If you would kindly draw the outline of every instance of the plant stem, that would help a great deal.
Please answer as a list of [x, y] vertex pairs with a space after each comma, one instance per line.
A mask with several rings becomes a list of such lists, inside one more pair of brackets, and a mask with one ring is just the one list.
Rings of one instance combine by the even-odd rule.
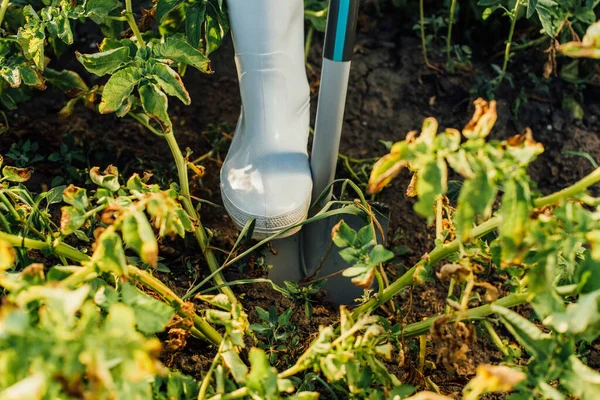
[[423, 335], [419, 336], [419, 358], [418, 371], [422, 374], [424, 373], [424, 369], [426, 353], [427, 339], [427, 335]]
[[8, 209], [10, 214], [18, 221], [16, 222], [22, 222], [21, 216], [18, 213], [12, 204], [6, 196], [5, 194], [0, 192], [0, 200], [7, 208]]
[[9, 0], [2, 0], [2, 2], [0, 6], [0, 28], [9, 5]]
[[308, 31], [305, 41], [305, 64], [309, 63], [308, 62], [308, 58], [312, 42], [312, 40], [314, 32], [314, 26], [311, 24]]
[[[449, 298], [453, 295], [455, 284], [456, 282], [454, 278], [451, 278], [449, 285], [448, 291], [447, 298]], [[445, 314], [448, 315], [449, 315], [452, 310], [452, 307], [448, 304], [447, 303], [445, 310]]]
[[511, 48], [516, 24], [517, 20], [517, 17], [520, 5], [521, 0], [517, 0], [514, 8], [512, 13], [510, 14], [511, 22], [508, 39], [506, 45], [504, 56], [504, 61], [502, 70], [499, 76], [497, 84], [495, 89], [498, 89], [504, 78], [506, 73], [510, 57]]
[[139, 47], [144, 48], [146, 47], [145, 41], [143, 39], [136, 22], [133, 12], [132, 4], [132, 0], [126, 0], [125, 2], [126, 6], [126, 10], [124, 15], [132, 31], [137, 40]]
[[209, 341], [218, 346], [223, 340], [220, 334], [209, 324], [202, 318], [193, 311], [186, 310], [186, 303], [180, 298], [169, 288], [165, 284], [148, 273], [136, 267], [128, 265], [128, 276], [138, 281], [158, 294], [164, 299], [169, 302], [178, 314], [184, 318], [191, 318], [194, 323], [194, 327], [198, 329]]
[[[194, 231], [195, 236], [211, 272], [214, 273], [214, 280], [217, 285], [225, 285], [226, 282], [221, 273], [216, 273], [220, 266], [213, 251], [209, 246], [209, 240], [206, 231], [201, 222], [200, 217], [193, 205], [191, 200], [187, 166], [180, 148], [172, 131], [166, 132], [164, 136], [172, 153], [177, 169], [180, 188], [180, 192], [182, 199], [182, 203], [185, 210], [189, 215], [196, 219], [198, 225]], [[220, 289], [225, 293], [232, 304], [237, 304], [237, 299], [229, 286], [224, 286]]]
[[[435, 321], [445, 316], [437, 316], [415, 323], [407, 325], [403, 330], [402, 334], [405, 339], [409, 339], [415, 337], [420, 336], [428, 332]], [[517, 294], [513, 294], [500, 299], [492, 304], [508, 308], [516, 306], [527, 302], [529, 298], [530, 294], [526, 293], [521, 293]], [[462, 319], [474, 320], [483, 318], [493, 313], [491, 309], [491, 304], [487, 304], [482, 306], [470, 309], [466, 313], [459, 316], [453, 320]]]
[[446, 45], [447, 61], [447, 65], [450, 66], [451, 62], [451, 54], [452, 34], [454, 22], [454, 17], [457, 1], [458, 0], [452, 0], [449, 17], [447, 39]]
[[484, 319], [482, 322], [483, 325], [486, 329], [492, 340], [505, 357], [509, 356], [509, 352], [507, 348], [492, 325], [491, 324], [488, 319]]
[[427, 47], [425, 35], [425, 31], [424, 10], [424, 0], [420, 0], [420, 29], [421, 33], [422, 49], [423, 56], [425, 64], [428, 66], [430, 65], [427, 54]]
[[[146, 272], [132, 266], [128, 266], [128, 273], [129, 277], [137, 280], [145, 286], [153, 290], [166, 300], [174, 307], [178, 314], [184, 318], [192, 318], [195, 328], [199, 330], [207, 339], [216, 345], [220, 344], [222, 339], [219, 333], [203, 319], [195, 313], [191, 313], [185, 310], [183, 301], [170, 289], [163, 283]], [[91, 261], [89, 256], [64, 243], [60, 243], [53, 245], [44, 242], [2, 232], [0, 232], [0, 239], [16, 247], [22, 247], [41, 250], [49, 250], [60, 256], [63, 256], [71, 260], [83, 263]], [[69, 285], [85, 282], [85, 279], [94, 276], [95, 272], [87, 267], [83, 267], [76, 272], [64, 281]]]
[[[455, 239], [454, 241], [437, 247], [429, 254], [427, 260], [422, 260], [394, 282], [388, 286], [381, 296], [371, 299], [357, 308], [353, 312], [353, 317], [356, 318], [365, 313], [369, 312], [388, 301], [405, 288], [413, 284], [414, 280], [414, 274], [420, 264], [424, 262], [433, 265], [455, 252], [459, 250], [463, 242], [459, 239]], [[568, 199], [586, 190], [587, 188], [600, 181], [600, 167], [573, 185], [553, 194], [536, 199], [534, 202], [534, 207], [541, 207], [556, 203], [562, 200]], [[499, 217], [494, 217], [475, 227], [472, 231], [472, 239], [477, 239], [495, 230], [501, 221]]]

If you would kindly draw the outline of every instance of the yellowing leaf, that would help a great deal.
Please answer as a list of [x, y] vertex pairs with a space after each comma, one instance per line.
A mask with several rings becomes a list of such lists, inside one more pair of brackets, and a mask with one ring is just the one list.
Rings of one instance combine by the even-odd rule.
[[15, 251], [12, 246], [7, 242], [0, 239], [0, 270], [6, 270], [12, 267], [16, 259], [16, 255]]
[[380, 191], [391, 182], [391, 180], [397, 176], [404, 167], [408, 166], [408, 162], [405, 160], [409, 152], [408, 145], [405, 141], [394, 144], [390, 153], [377, 161], [373, 167], [370, 177], [367, 191], [371, 193], [376, 193]]
[[504, 366], [484, 365], [478, 366], [475, 378], [472, 379], [465, 388], [463, 400], [477, 400], [480, 395], [487, 393], [507, 392], [512, 390], [515, 386], [526, 378], [526, 374], [520, 371]]
[[465, 127], [462, 132], [467, 139], [475, 139], [484, 138], [488, 136], [495, 124], [497, 120], [496, 101], [488, 102], [481, 98], [474, 101], [475, 111], [471, 120]]

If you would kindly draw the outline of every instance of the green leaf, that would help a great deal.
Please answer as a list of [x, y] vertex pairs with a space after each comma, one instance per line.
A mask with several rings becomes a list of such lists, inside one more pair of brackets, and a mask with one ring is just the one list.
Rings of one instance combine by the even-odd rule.
[[18, 67], [7, 66], [0, 69], [0, 76], [13, 88], [17, 88], [21, 85], [22, 81], [20, 72]]
[[5, 166], [2, 170], [2, 174], [4, 179], [11, 182], [16, 182], [20, 183], [28, 181], [31, 177], [33, 172], [33, 168], [19, 168], [12, 166]]
[[205, 19], [206, 55], [209, 55], [221, 45], [224, 37], [227, 33], [229, 29], [227, 15], [222, 6], [222, 0], [214, 1], [216, 0], [209, 0]]
[[529, 215], [533, 206], [529, 186], [524, 177], [520, 177], [504, 182], [504, 193], [498, 214], [501, 220], [498, 231], [502, 242], [502, 254], [503, 262], [510, 263], [517, 257], [519, 253], [527, 232], [527, 227], [529, 223]]
[[108, 273], [113, 273], [119, 276], [127, 276], [127, 263], [121, 239], [114, 231], [107, 231], [98, 238], [97, 246], [92, 257], [92, 261], [100, 271]]
[[474, 178], [465, 180], [460, 191], [457, 203], [457, 209], [454, 216], [454, 223], [459, 237], [463, 240], [469, 240], [471, 237], [471, 232], [478, 216], [487, 217], [491, 212], [493, 203], [496, 197], [497, 189], [495, 184], [491, 181], [483, 168], [477, 170]]
[[20, 65], [19, 68], [19, 72], [21, 77], [24, 84], [28, 86], [34, 87], [40, 90], [45, 90], [46, 88], [42, 74], [35, 68], [29, 65]]
[[515, 312], [503, 307], [492, 304], [490, 309], [499, 315], [502, 322], [524, 348], [532, 355], [540, 359], [544, 359], [550, 355], [550, 348], [552, 340], [549, 334], [545, 334], [534, 324]]
[[560, 377], [560, 383], [568, 389], [571, 396], [574, 396], [583, 400], [594, 400], [600, 398], [600, 373], [586, 365], [574, 355], [571, 355], [568, 360], [568, 365], [570, 366]]
[[343, 248], [350, 246], [354, 246], [357, 239], [357, 232], [342, 220], [332, 229], [332, 239], [336, 246]]
[[47, 30], [51, 37], [58, 38], [68, 45], [72, 44], [74, 39], [73, 34], [71, 27], [69, 18], [66, 15], [62, 14], [53, 18], [47, 22], [46, 26]]
[[84, 225], [86, 221], [85, 215], [85, 211], [76, 207], [72, 206], [65, 206], [61, 208], [61, 218], [60, 222], [61, 232], [64, 235], [69, 235], [76, 231]]
[[420, 215], [429, 219], [434, 218], [434, 205], [438, 196], [446, 192], [447, 188], [447, 168], [445, 162], [440, 159], [432, 159], [426, 162], [424, 166], [417, 171], [417, 181], [416, 188], [419, 200], [414, 206], [414, 210]]
[[114, 10], [120, 6], [119, 0], [87, 0], [85, 3], [85, 10], [88, 15], [94, 19], [97, 23], [103, 20], [110, 12]]
[[375, 245], [375, 236], [373, 228], [373, 225], [369, 223], [363, 227], [358, 231], [356, 243], [356, 247], [361, 247], [369, 245]]
[[121, 229], [125, 244], [134, 249], [139, 254], [142, 261], [151, 266], [156, 267], [158, 260], [158, 244], [151, 226], [146, 216], [141, 212], [137, 210], [127, 213], [123, 218]]
[[163, 21], [167, 14], [176, 8], [184, 2], [184, 0], [158, 0], [156, 8], [156, 18], [159, 23], [163, 22]]
[[118, 169], [110, 164], [103, 173], [101, 173], [99, 167], [95, 167], [91, 168], [90, 173], [90, 178], [95, 184], [112, 192], [116, 192], [121, 186], [118, 179]]
[[168, 100], [166, 95], [154, 84], [149, 83], [139, 88], [140, 97], [144, 111], [161, 125], [163, 131], [168, 132], [172, 131], [172, 124], [168, 114]]
[[370, 262], [371, 265], [378, 265], [388, 261], [394, 258], [394, 253], [388, 250], [382, 245], [378, 245], [373, 248], [369, 254]]
[[538, 0], [529, 0], [528, 2], [526, 18], [528, 19], [532, 17], [536, 11]]
[[179, 98], [184, 104], [188, 105], [192, 102], [189, 94], [185, 88], [181, 79], [180, 75], [168, 66], [161, 63], [157, 63], [152, 66], [152, 77], [156, 80], [163, 91], [167, 94]]
[[101, 52], [90, 54], [82, 54], [76, 51], [76, 56], [78, 60], [84, 67], [89, 72], [99, 76], [103, 76], [107, 74], [111, 74], [119, 68], [131, 62], [130, 51], [128, 46], [121, 47]]
[[36, 66], [43, 72], [45, 66], [44, 47], [46, 37], [42, 26], [27, 25], [27, 26], [20, 28], [17, 34], [17, 41], [21, 47], [24, 56], [29, 60], [33, 60]]
[[186, 31], [186, 36], [189, 43], [195, 48], [199, 48], [201, 40], [202, 34], [202, 25], [205, 21], [206, 7], [206, 2], [195, 2], [188, 7], [186, 11], [185, 27]]
[[87, 195], [86, 189], [80, 188], [75, 186], [72, 184], [66, 188], [63, 193], [62, 196], [64, 202], [81, 210], [86, 210], [89, 205], [89, 201]]
[[277, 377], [277, 371], [269, 365], [266, 354], [263, 349], [253, 348], [249, 352], [249, 359], [251, 367], [250, 371], [246, 377], [245, 383], [249, 390], [252, 397], [264, 399], [275, 399], [279, 398], [278, 394]]
[[145, 334], [153, 334], [164, 331], [165, 327], [169, 322], [174, 314], [174, 310], [163, 302], [155, 299], [141, 292], [129, 283], [122, 284], [121, 295], [123, 303], [129, 306], [133, 309], [135, 316], [135, 320], [138, 330]]
[[160, 58], [164, 58], [189, 65], [205, 73], [211, 73], [210, 66], [210, 61], [207, 57], [184, 40], [178, 38], [170, 37], [163, 43], [157, 43], [153, 45], [152, 49], [156, 57]]
[[64, 92], [69, 92], [74, 90], [85, 91], [89, 90], [87, 85], [80, 75], [73, 71], [68, 70], [64, 70], [58, 71], [50, 68], [46, 68], [44, 72], [44, 77], [48, 83], [60, 90]]
[[139, 68], [135, 67], [127, 67], [116, 72], [109, 80], [104, 87], [102, 95], [102, 100], [99, 106], [100, 113], [105, 114], [117, 111], [133, 91], [133, 90], [141, 78], [141, 72]]
[[572, 303], [568, 305], [565, 312], [555, 313], [544, 320], [544, 324], [552, 326], [556, 332], [564, 334], [568, 333], [575, 336], [577, 340], [584, 340], [591, 343], [600, 336], [600, 290], [587, 294], [581, 295], [576, 303]]

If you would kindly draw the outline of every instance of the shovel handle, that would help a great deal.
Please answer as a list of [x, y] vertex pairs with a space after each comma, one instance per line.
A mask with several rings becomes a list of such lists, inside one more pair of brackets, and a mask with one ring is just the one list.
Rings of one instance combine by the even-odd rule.
[[[311, 169], [313, 181], [312, 198], [314, 202], [320, 195], [334, 181], [341, 136], [350, 70], [351, 59], [355, 42], [356, 30], [360, 0], [330, 0], [329, 12], [327, 25], [320, 87], [313, 144], [311, 154]], [[331, 199], [330, 195], [323, 200], [322, 205]]]
[[356, 36], [356, 29], [360, 0], [330, 0], [324, 50], [324, 57], [332, 61], [341, 62], [346, 62], [351, 60]]

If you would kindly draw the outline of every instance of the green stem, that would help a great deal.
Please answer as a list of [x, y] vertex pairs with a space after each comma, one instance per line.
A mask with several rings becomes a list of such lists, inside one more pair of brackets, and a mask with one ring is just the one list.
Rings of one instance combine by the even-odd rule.
[[491, 324], [488, 319], [483, 319], [482, 323], [485, 328], [490, 336], [490, 337], [494, 343], [506, 358], [509, 354], [509, 352], [507, 348], [492, 325]]
[[[226, 282], [221, 273], [215, 273], [220, 266], [214, 253], [209, 246], [209, 240], [206, 231], [201, 222], [198, 214], [191, 201], [187, 166], [180, 148], [172, 131], [166, 132], [164, 136], [172, 153], [177, 169], [180, 188], [180, 192], [184, 209], [189, 215], [195, 218], [198, 225], [194, 231], [195, 236], [211, 272], [214, 273], [214, 280], [217, 285], [225, 285]], [[221, 290], [229, 299], [232, 304], [237, 304], [237, 299], [229, 286], [223, 286]]]
[[15, 218], [17, 222], [22, 222], [21, 216], [18, 213], [12, 204], [4, 193], [0, 193], [0, 201], [6, 206], [9, 211], [10, 214]]
[[[444, 315], [440, 316], [434, 317], [419, 322], [407, 325], [403, 330], [402, 334], [405, 339], [409, 339], [415, 337], [420, 336], [428, 332], [435, 321], [440, 318], [445, 317]], [[529, 297], [529, 293], [520, 293], [518, 294], [513, 294], [500, 299], [493, 304], [507, 308], [510, 308], [527, 302]], [[464, 314], [454, 319], [466, 319], [470, 320], [481, 319], [493, 313], [491, 308], [491, 304], [487, 304], [482, 306], [470, 309]]]
[[457, 1], [458, 0], [452, 0], [450, 10], [447, 40], [446, 44], [447, 62], [448, 67], [451, 63], [451, 54], [452, 34], [454, 22], [454, 17]]
[[427, 335], [423, 335], [419, 336], [419, 360], [418, 371], [422, 374], [424, 373], [424, 369], [426, 354], [427, 339]]
[[420, 0], [420, 29], [421, 33], [422, 49], [423, 56], [425, 64], [428, 66], [430, 65], [427, 54], [427, 47], [425, 35], [425, 31], [424, 10], [424, 0]]
[[206, 397], [206, 392], [208, 388], [213, 372], [216, 367], [218, 361], [221, 356], [222, 346], [223, 348], [223, 341], [219, 346], [217, 353], [212, 362], [210, 367], [203, 380], [200, 388], [198, 396], [198, 400], [204, 400]]
[[134, 17], [132, 5], [132, 0], [126, 0], [126, 10], [124, 15], [133, 33], [137, 40], [138, 44], [141, 48], [145, 48], [146, 46], [145, 42], [140, 32]]
[[[437, 247], [428, 255], [428, 259], [421, 261], [410, 269], [402, 276], [386, 288], [382, 295], [371, 299], [353, 311], [353, 317], [357, 318], [363, 314], [369, 312], [388, 301], [405, 288], [413, 284], [414, 280], [414, 274], [420, 264], [426, 262], [433, 265], [459, 250], [462, 243], [460, 239], [455, 239], [454, 241]], [[600, 181], [600, 167], [573, 185], [553, 194], [536, 199], [534, 202], [534, 207], [541, 207], [556, 203], [562, 200], [569, 199], [586, 190], [587, 188]], [[495, 230], [499, 225], [500, 221], [500, 217], [494, 217], [472, 229], [472, 238], [477, 239]]]
[[145, 286], [151, 289], [158, 294], [170, 304], [181, 317], [186, 318], [190, 318], [193, 320], [194, 326], [197, 329], [211, 342], [216, 345], [220, 345], [223, 339], [219, 333], [209, 324], [202, 318], [192, 311], [187, 311], [184, 301], [180, 298], [169, 288], [162, 282], [145, 271], [139, 269], [139, 268], [129, 265], [128, 268], [128, 276], [137, 280]]
[[164, 134], [153, 127], [148, 123], [149, 122], [137, 114], [133, 113], [134, 112], [129, 112], [128, 115], [137, 121], [149, 130], [149, 131], [158, 136], [162, 137], [166, 136]]
[[512, 43], [513, 38], [519, 9], [521, 0], [517, 0], [513, 11], [510, 15], [511, 19], [511, 24], [508, 39], [506, 45], [504, 56], [504, 61], [502, 70], [499, 76], [498, 81], [496, 85], [497, 90], [505, 77], [509, 61]]
[[305, 64], [309, 63], [308, 62], [308, 58], [314, 32], [314, 26], [311, 24], [306, 37], [305, 46]]
[[0, 224], [1, 224], [3, 229], [8, 233], [12, 233], [12, 230], [9, 223], [4, 215], [0, 213]]
[[2, 0], [2, 2], [0, 6], [0, 28], [9, 5], [9, 0]]
[[[454, 291], [454, 289], [456, 282], [454, 278], [451, 278], [448, 290], [447, 299], [451, 297]], [[452, 307], [448, 304], [447, 303], [445, 310], [445, 314], [448, 315], [449, 315], [452, 310]]]

